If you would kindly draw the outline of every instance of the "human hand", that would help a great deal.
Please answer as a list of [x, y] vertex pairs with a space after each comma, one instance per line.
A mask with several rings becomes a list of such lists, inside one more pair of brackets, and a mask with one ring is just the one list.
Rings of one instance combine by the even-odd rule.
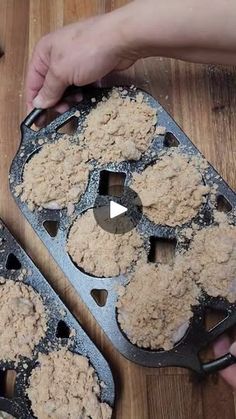
[[[26, 96], [28, 109], [30, 110], [34, 107], [43, 109], [52, 107], [58, 103], [62, 96], [66, 88], [70, 85], [83, 86], [91, 83], [99, 79], [114, 70], [121, 70], [129, 67], [137, 59], [128, 49], [128, 42], [123, 34], [121, 25], [122, 15], [118, 9], [114, 14], [112, 13], [91, 18], [82, 22], [69, 25], [52, 33], [48, 34], [41, 39], [36, 46], [29, 67], [26, 83]], [[65, 107], [63, 103], [57, 110], [64, 111]]]
[[[230, 339], [227, 335], [223, 335], [214, 343], [213, 347], [214, 353], [217, 358], [222, 356], [229, 352], [236, 357], [236, 340], [232, 345]], [[223, 379], [235, 390], [236, 390], [236, 364], [234, 364], [224, 369], [219, 372]]]
[[84, 86], [102, 78], [114, 70], [122, 70], [127, 68], [135, 62], [139, 57], [158, 56], [177, 58], [189, 61], [196, 62], [230, 64], [236, 65], [236, 36], [235, 23], [236, 13], [235, 0], [228, 0], [224, 7], [222, 19], [222, 1], [216, 0], [212, 9], [212, 0], [173, 0], [169, 2], [165, 0], [136, 0], [112, 12], [77, 23], [69, 25], [43, 37], [36, 46], [29, 68], [26, 84], [26, 97], [29, 111], [32, 107], [43, 108], [56, 106], [68, 85]]

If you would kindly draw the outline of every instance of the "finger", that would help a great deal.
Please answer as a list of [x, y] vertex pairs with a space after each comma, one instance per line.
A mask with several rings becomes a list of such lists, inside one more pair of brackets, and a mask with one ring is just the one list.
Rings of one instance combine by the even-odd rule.
[[52, 107], [57, 104], [60, 100], [67, 86], [66, 82], [55, 74], [55, 73], [50, 67], [46, 75], [43, 85], [38, 94], [34, 99], [33, 102], [34, 107], [44, 109]]
[[219, 357], [227, 353], [229, 350], [231, 344], [229, 336], [225, 335], [220, 336], [214, 343], [213, 345], [214, 353], [216, 357]]
[[229, 351], [232, 355], [236, 357], [236, 342], [235, 342], [230, 346]]
[[45, 127], [57, 118], [60, 114], [55, 108], [51, 108], [44, 112], [39, 116], [35, 122], [35, 124], [38, 128], [42, 129], [41, 128]]
[[26, 80], [26, 99], [28, 111], [31, 111], [33, 107], [33, 100], [37, 95], [39, 91], [42, 87], [44, 82], [45, 77], [48, 71], [49, 62], [50, 54], [50, 44], [47, 37], [44, 37], [36, 46], [32, 58], [29, 65]]
[[45, 114], [41, 114], [43, 115], [40, 115], [34, 123], [36, 127], [40, 129], [40, 128], [45, 127], [45, 126], [47, 122], [47, 115]]
[[81, 102], [83, 100], [83, 96], [82, 92], [77, 92], [73, 95], [72, 96], [72, 97], [75, 103], [76, 102]]
[[[231, 343], [229, 338], [227, 335], [223, 335], [214, 343], [213, 347], [214, 353], [217, 358], [222, 356], [229, 352], [230, 347]], [[235, 364], [231, 366], [224, 369], [219, 372], [223, 379], [230, 385], [235, 389], [236, 389], [236, 366]]]
[[71, 95], [64, 98], [63, 101], [59, 102], [54, 108], [57, 112], [62, 113], [66, 112], [72, 106], [82, 101], [83, 100], [83, 96], [81, 92], [77, 92], [77, 93]]
[[83, 97], [82, 92], [77, 92], [73, 93], [65, 97], [64, 97], [63, 101], [64, 101], [70, 105], [75, 104], [82, 101], [83, 99]]
[[53, 108], [56, 111], [61, 114], [69, 110], [70, 107], [68, 103], [64, 102], [61, 102]]
[[28, 110], [29, 111], [31, 111], [33, 107], [33, 101], [36, 96], [43, 85], [46, 73], [47, 73], [46, 68], [42, 68], [42, 66], [39, 61], [41, 59], [37, 59], [34, 63], [32, 63], [29, 67], [28, 75], [26, 83], [26, 99]]
[[[79, 102], [83, 99], [83, 97], [82, 93], [78, 92], [66, 98], [65, 99], [52, 108], [51, 107], [51, 111], [55, 111], [55, 113], [57, 113], [61, 114], [69, 110], [71, 106]], [[47, 115], [45, 114], [41, 115], [40, 116], [35, 123], [36, 126], [40, 128], [46, 125], [47, 122], [49, 122], [47, 119]]]

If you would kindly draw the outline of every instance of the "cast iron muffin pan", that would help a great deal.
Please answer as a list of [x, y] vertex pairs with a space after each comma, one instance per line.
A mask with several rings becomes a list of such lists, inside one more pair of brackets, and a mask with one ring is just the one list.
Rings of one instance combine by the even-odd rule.
[[[227, 354], [219, 359], [203, 364], [198, 353], [217, 337], [236, 323], [236, 305], [228, 302], [222, 298], [212, 298], [203, 293], [199, 306], [192, 309], [194, 314], [187, 332], [183, 338], [170, 351], [142, 349], [131, 343], [118, 324], [116, 307], [117, 297], [117, 286], [127, 284], [127, 279], [123, 276], [112, 278], [99, 278], [87, 274], [73, 263], [66, 251], [66, 242], [72, 221], [65, 210], [39, 210], [30, 211], [26, 203], [21, 202], [20, 197], [14, 197], [22, 212], [48, 249], [56, 261], [81, 297], [116, 349], [129, 359], [142, 365], [152, 367], [175, 366], [185, 367], [193, 370], [200, 374], [205, 374], [227, 366], [235, 362], [234, 356]], [[201, 155], [198, 150], [171, 117], [155, 99], [141, 90], [146, 101], [157, 111], [158, 119], [157, 125], [166, 127], [166, 134], [154, 137], [152, 144], [139, 161], [128, 161], [103, 165], [93, 162], [94, 167], [89, 176], [87, 189], [75, 207], [75, 215], [78, 216], [90, 208], [94, 207], [96, 198], [104, 186], [103, 182], [109, 172], [125, 173], [124, 185], [130, 185], [133, 172], [140, 172], [148, 165], [155, 161], [161, 153], [175, 147], [184, 153], [190, 155]], [[73, 117], [76, 123], [76, 132], [81, 132], [84, 118], [102, 97], [109, 95], [110, 89], [93, 89], [85, 89], [83, 101], [60, 116], [36, 133], [31, 127], [43, 110], [36, 109], [24, 120], [21, 126], [21, 144], [13, 162], [10, 173], [10, 184], [13, 195], [16, 185], [21, 183], [25, 164], [41, 147], [39, 140], [46, 137], [48, 142], [52, 142], [64, 135], [57, 131]], [[163, 225], [156, 225], [143, 215], [141, 220], [137, 227], [144, 239], [146, 248], [150, 247], [150, 237], [176, 240], [178, 249], [189, 245], [180, 241], [181, 231], [192, 223], [190, 222], [178, 227], [174, 228]], [[235, 224], [236, 195], [219, 175], [210, 163], [203, 180], [208, 185], [214, 184], [218, 185], [216, 206], [228, 212], [233, 224]], [[208, 200], [200, 209], [193, 221], [202, 228], [214, 222], [213, 209]], [[210, 310], [224, 312], [226, 317], [210, 330], [206, 330], [205, 323], [205, 314]], [[100, 302], [93, 295], [99, 295], [100, 291], [106, 294], [106, 301]], [[47, 231], [45, 226], [50, 225], [57, 230], [53, 238]], [[128, 95], [133, 97], [140, 91], [128, 87]], [[75, 112], [80, 110], [80, 116], [76, 119]]]
[[[19, 277], [23, 277], [23, 283], [32, 287], [42, 298], [48, 317], [48, 328], [45, 336], [35, 348], [34, 354], [32, 358], [20, 357], [20, 361], [17, 365], [12, 361], [0, 360], [0, 371], [1, 381], [4, 381], [4, 377], [7, 371], [12, 370], [16, 371], [16, 378], [13, 395], [10, 399], [1, 388], [0, 401], [0, 410], [8, 413], [19, 419], [30, 419], [35, 417], [31, 411], [30, 402], [26, 394], [29, 377], [33, 368], [37, 365], [37, 357], [38, 353], [47, 353], [58, 348], [58, 345], [64, 346], [68, 344], [68, 348], [73, 352], [86, 356], [96, 371], [99, 381], [105, 383], [101, 388], [101, 400], [107, 403], [112, 407], [114, 403], [114, 398], [115, 392], [112, 374], [107, 363], [101, 354], [86, 334], [79, 324], [68, 310], [33, 263], [0, 220], [0, 276], [15, 281], [19, 280]], [[68, 340], [70, 331], [73, 331], [74, 336]]]

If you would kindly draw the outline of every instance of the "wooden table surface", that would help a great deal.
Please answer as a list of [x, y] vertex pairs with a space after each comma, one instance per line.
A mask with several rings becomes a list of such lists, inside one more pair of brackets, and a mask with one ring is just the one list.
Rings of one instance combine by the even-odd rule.
[[[54, 262], [43, 245], [18, 210], [9, 192], [8, 181], [9, 166], [19, 144], [20, 139], [19, 124], [25, 115], [24, 82], [28, 59], [36, 42], [44, 34], [69, 23], [91, 15], [107, 12], [125, 3], [124, 0], [0, 0], [0, 47], [5, 53], [0, 62], [0, 216], [17, 238], [62, 298], [109, 361], [115, 376], [117, 387], [117, 398], [114, 417], [121, 419], [235, 419], [235, 403], [232, 391], [218, 376], [211, 376], [203, 382], [198, 382], [188, 371], [174, 368], [156, 369], [143, 368], [130, 362], [120, 355], [111, 345]], [[193, 141], [228, 182], [232, 188], [236, 190], [236, 74], [234, 69], [189, 64], [160, 58], [142, 60], [125, 74], [125, 79], [152, 93], [172, 115]]]

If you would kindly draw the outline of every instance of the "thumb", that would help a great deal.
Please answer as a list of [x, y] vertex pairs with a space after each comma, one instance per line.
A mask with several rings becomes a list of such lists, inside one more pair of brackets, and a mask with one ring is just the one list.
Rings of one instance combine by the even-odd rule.
[[[222, 335], [222, 336], [218, 338], [213, 347], [215, 356], [218, 357], [225, 355], [228, 352], [232, 350], [232, 354], [234, 355], [234, 344], [231, 345], [230, 338], [226, 335]], [[234, 364], [220, 371], [220, 374], [225, 381], [235, 389], [236, 389], [236, 364]]]
[[67, 82], [66, 84], [61, 78], [57, 77], [53, 71], [49, 68], [48, 72], [47, 73], [42, 87], [33, 101], [33, 106], [36, 108], [40, 108], [44, 109], [52, 107], [59, 102], [67, 86]]
[[236, 357], [236, 341], [234, 342], [233, 342], [229, 349], [229, 351], [232, 355]]

